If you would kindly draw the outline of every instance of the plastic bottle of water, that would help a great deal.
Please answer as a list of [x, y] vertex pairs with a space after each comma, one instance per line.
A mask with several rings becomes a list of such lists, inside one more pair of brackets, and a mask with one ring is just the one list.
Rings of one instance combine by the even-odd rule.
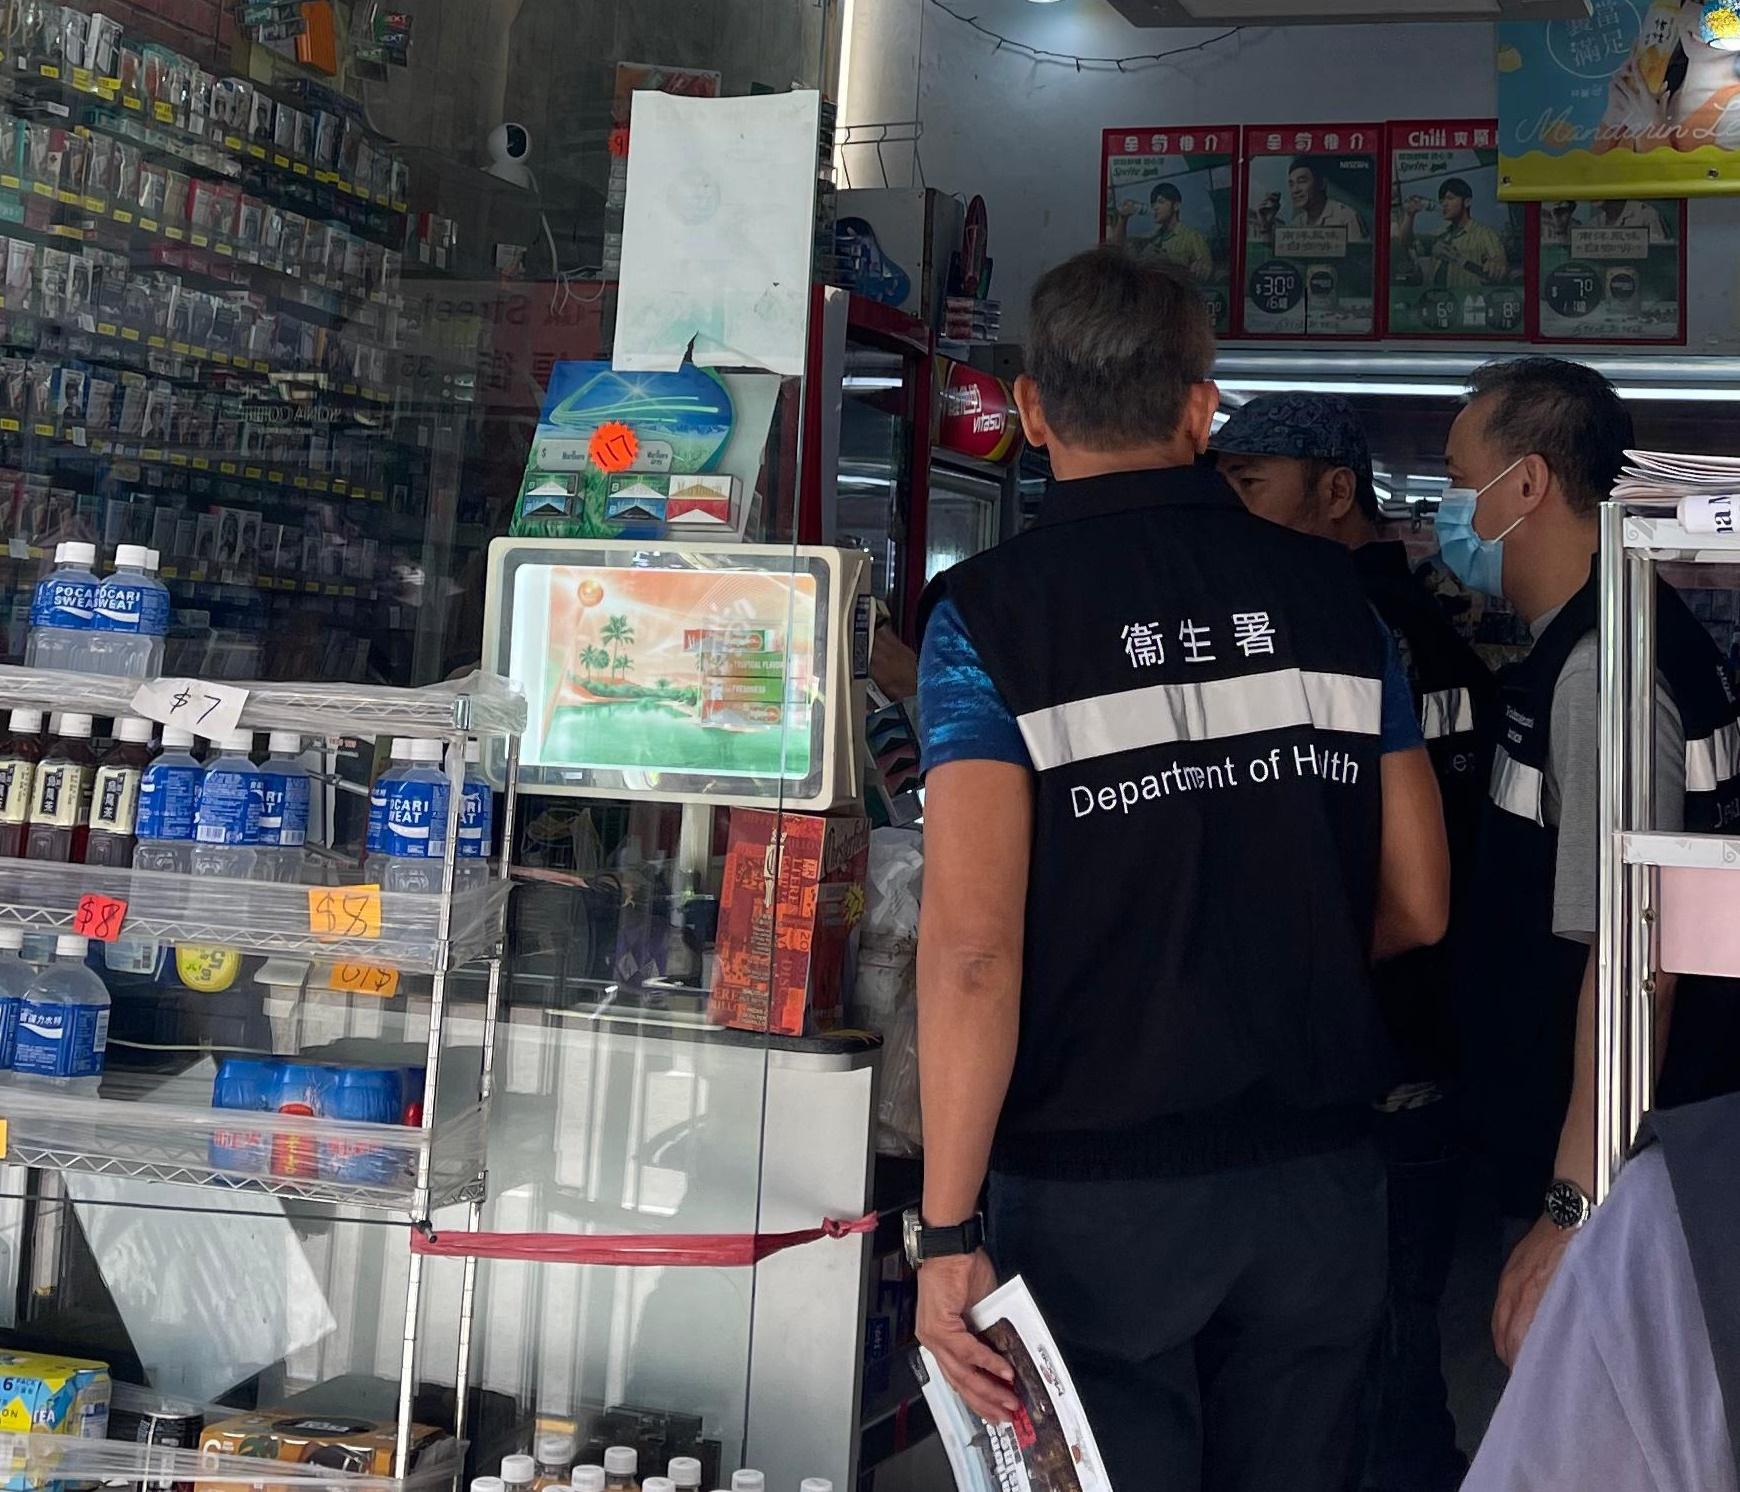
[[260, 829], [259, 878], [290, 883], [301, 882], [311, 795], [311, 777], [299, 759], [303, 740], [297, 733], [274, 731], [269, 736], [269, 759], [260, 767], [264, 791]]
[[385, 855], [386, 851], [386, 829], [389, 800], [393, 785], [400, 773], [410, 765], [411, 742], [409, 738], [392, 738], [388, 761], [371, 787], [369, 814], [365, 851], [367, 856]]
[[20, 957], [24, 939], [22, 928], [4, 926], [0, 931], [0, 1069], [11, 1068], [23, 996], [37, 977], [37, 971]]
[[21, 1084], [96, 1097], [105, 1060], [111, 998], [101, 978], [86, 964], [87, 940], [74, 934], [57, 936], [54, 961], [31, 982], [22, 999], [12, 1066], [12, 1080]]
[[38, 668], [89, 672], [88, 647], [95, 610], [98, 579], [94, 572], [95, 547], [88, 542], [65, 542], [56, 547], [54, 569], [39, 581], [33, 594], [25, 663]]
[[449, 799], [449, 782], [441, 766], [442, 744], [432, 739], [408, 739], [406, 743], [410, 765], [396, 773], [389, 792], [383, 841], [384, 855], [380, 883], [385, 891], [429, 894], [441, 891]]
[[224, 735], [215, 743], [219, 753], [207, 764], [203, 776], [192, 855], [192, 875], [244, 880], [256, 879], [264, 789], [263, 776], [248, 756], [253, 744], [252, 733], [244, 728]]
[[169, 617], [169, 594], [149, 565], [150, 552], [145, 546], [119, 545], [116, 551], [116, 568], [97, 588], [89, 651], [89, 671], [116, 677], [151, 678], [160, 672]]
[[464, 886], [479, 885], [488, 879], [489, 861], [493, 840], [494, 790], [481, 771], [481, 743], [474, 739], [465, 742], [464, 755], [465, 766], [458, 845], [458, 884]]
[[191, 753], [193, 733], [178, 727], [164, 728], [161, 751], [147, 766], [141, 779], [137, 823], [138, 842], [133, 861], [135, 869], [186, 874], [191, 871], [197, 811], [200, 803], [204, 769]]

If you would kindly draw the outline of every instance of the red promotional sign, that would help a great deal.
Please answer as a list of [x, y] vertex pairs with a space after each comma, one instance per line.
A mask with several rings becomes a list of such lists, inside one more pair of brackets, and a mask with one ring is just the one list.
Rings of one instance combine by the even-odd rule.
[[940, 391], [941, 409], [934, 444], [942, 450], [1001, 465], [1013, 463], [1022, 448], [1023, 438], [1011, 388], [1002, 380], [949, 358], [937, 357], [936, 385]]

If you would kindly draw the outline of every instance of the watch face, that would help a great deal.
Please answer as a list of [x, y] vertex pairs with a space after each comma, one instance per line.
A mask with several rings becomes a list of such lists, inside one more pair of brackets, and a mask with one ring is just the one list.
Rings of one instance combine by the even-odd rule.
[[903, 1246], [909, 1264], [916, 1268], [922, 1261], [920, 1254], [920, 1236], [922, 1224], [918, 1209], [907, 1209], [903, 1215]]
[[1568, 1182], [1556, 1181], [1549, 1189], [1546, 1200], [1546, 1212], [1551, 1221], [1562, 1230], [1578, 1227], [1587, 1220], [1590, 1210], [1590, 1203], [1578, 1188]]

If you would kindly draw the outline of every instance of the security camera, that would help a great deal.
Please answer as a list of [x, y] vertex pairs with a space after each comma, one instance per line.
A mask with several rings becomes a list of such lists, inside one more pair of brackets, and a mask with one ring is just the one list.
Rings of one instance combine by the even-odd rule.
[[533, 189], [534, 179], [529, 163], [532, 142], [529, 132], [524, 126], [516, 122], [503, 122], [495, 127], [488, 137], [487, 146], [490, 162], [487, 168], [490, 174], [521, 188]]

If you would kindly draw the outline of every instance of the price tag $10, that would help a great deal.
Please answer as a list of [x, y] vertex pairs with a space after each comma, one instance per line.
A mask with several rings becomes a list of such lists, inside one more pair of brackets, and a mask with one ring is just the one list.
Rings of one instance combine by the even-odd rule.
[[392, 998], [398, 991], [400, 976], [397, 968], [355, 963], [336, 963], [333, 969], [329, 986], [334, 991], [374, 996], [384, 999]]

